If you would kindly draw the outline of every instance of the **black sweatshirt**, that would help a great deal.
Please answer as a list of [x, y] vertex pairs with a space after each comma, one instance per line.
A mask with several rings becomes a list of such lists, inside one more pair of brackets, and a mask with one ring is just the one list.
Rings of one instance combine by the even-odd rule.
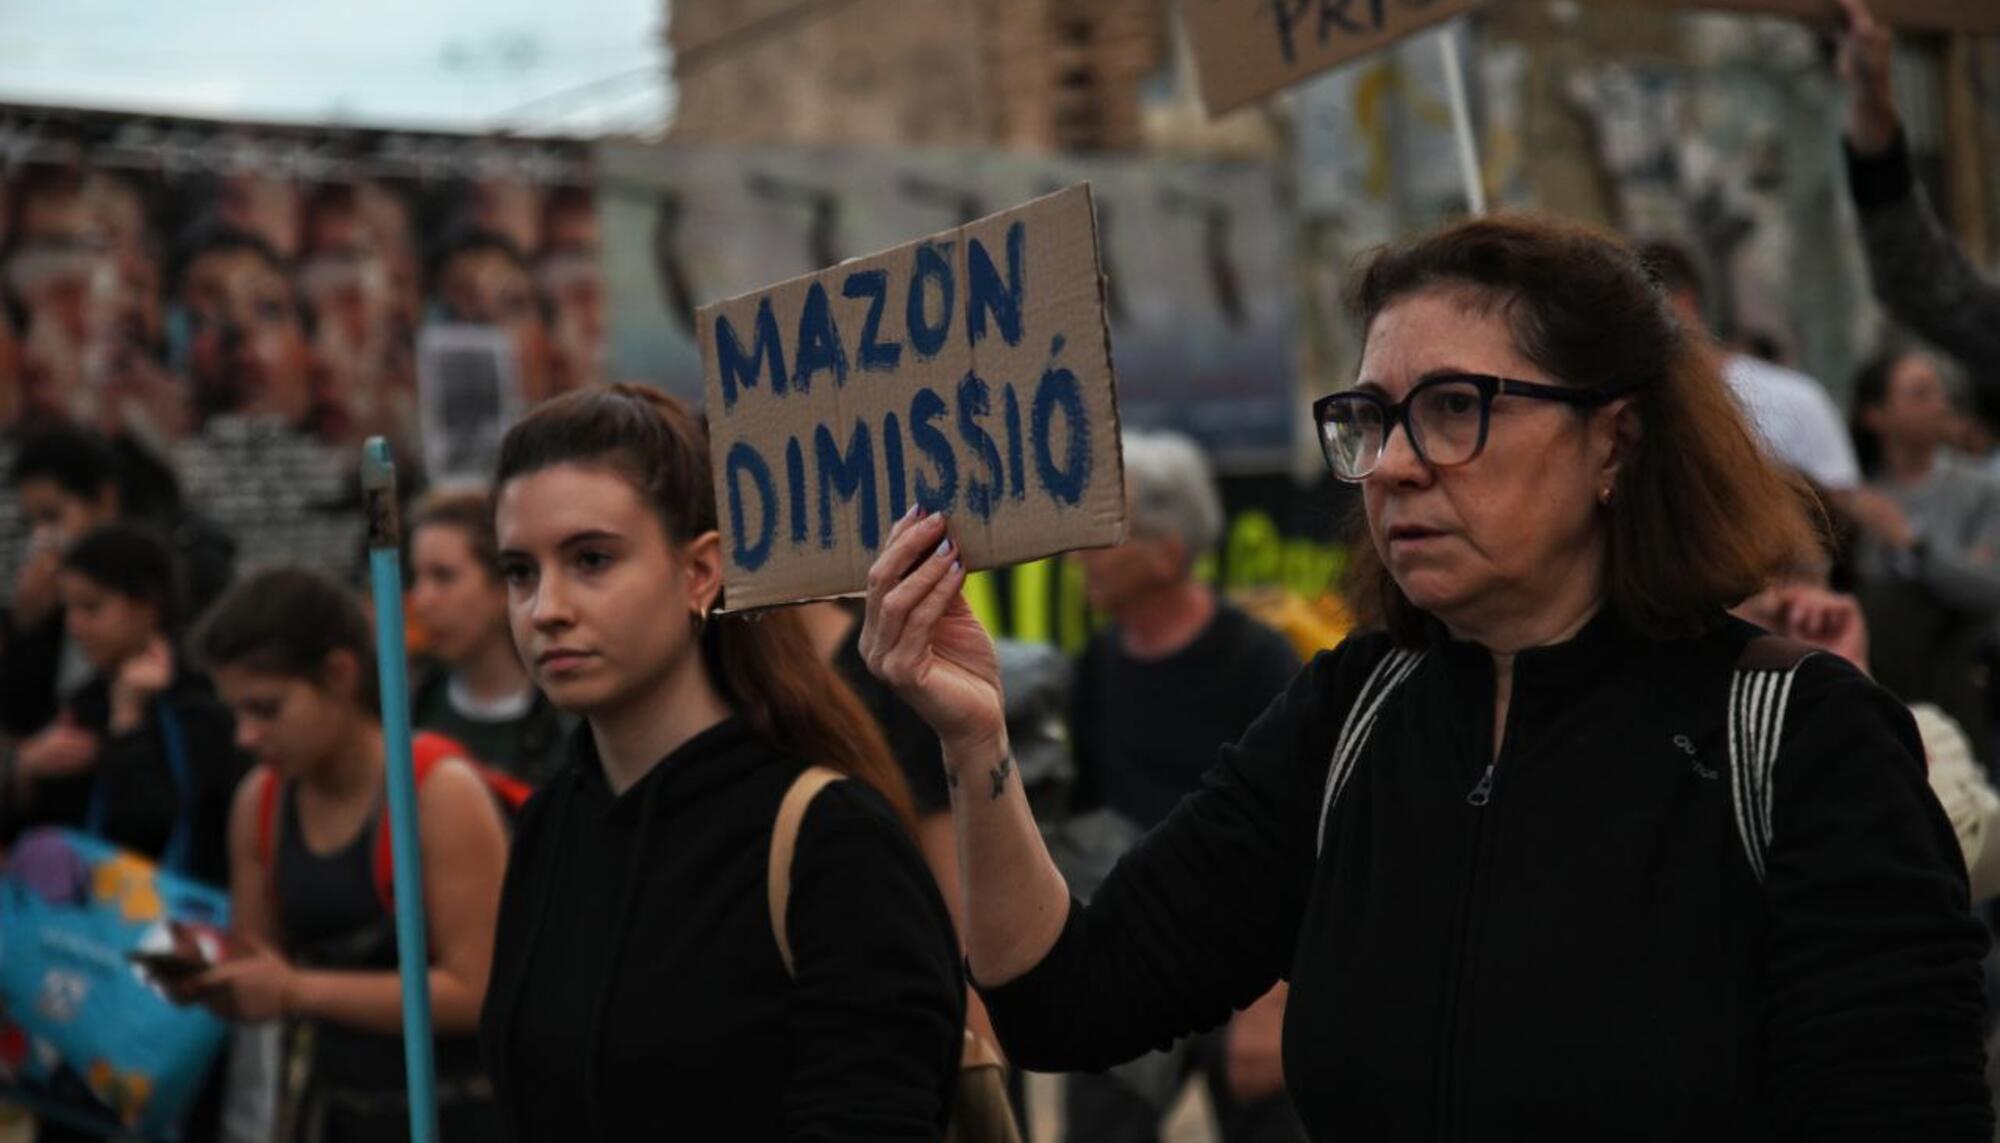
[[796, 985], [786, 974], [769, 920], [766, 875], [772, 829], [780, 800], [800, 768], [737, 719], [695, 737], [614, 798], [586, 726], [572, 736], [570, 760], [520, 815], [505, 885], [480, 1038], [489, 1071], [517, 1139], [561, 1141], [661, 1138], [753, 1140], [934, 1140], [939, 1136], [961, 1049], [965, 990], [949, 916], [918, 850], [882, 797], [856, 780], [833, 783], [806, 812], [795, 851], [787, 924], [798, 973]]
[[1038, 967], [984, 996], [1011, 1060], [1037, 1070], [1096, 1070], [1221, 1021], [1285, 976], [1292, 981], [1283, 1054], [1290, 1095], [1314, 1138], [1371, 1140], [1982, 1140], [1993, 1132], [1981, 1048], [1983, 930], [1968, 915], [1966, 880], [1952, 833], [1927, 786], [1914, 724], [1889, 695], [1831, 655], [1809, 657], [1796, 672], [1773, 778], [1773, 837], [1760, 886], [1740, 845], [1730, 793], [1726, 735], [1730, 669], [1754, 628], [1730, 621], [1699, 640], [1651, 642], [1602, 615], [1570, 643], [1519, 654], [1502, 751], [1491, 756], [1493, 663], [1483, 648], [1436, 638], [1401, 688], [1391, 693], [1326, 822], [1323, 856], [1314, 851], [1334, 740], [1363, 681], [1391, 648], [1385, 636], [1359, 637], [1317, 657], [1173, 815], [1124, 859]]
[[1078, 663], [1070, 707], [1070, 727], [1078, 777], [1071, 799], [1074, 812], [1109, 806], [1145, 830], [1158, 825], [1186, 793], [1198, 787], [1219, 746], [1238, 738], [1299, 670], [1298, 657], [1284, 637], [1226, 601], [1218, 600], [1215, 614], [1191, 643], [1163, 659], [1141, 660], [1124, 651], [1118, 626], [1099, 631], [1090, 641]]

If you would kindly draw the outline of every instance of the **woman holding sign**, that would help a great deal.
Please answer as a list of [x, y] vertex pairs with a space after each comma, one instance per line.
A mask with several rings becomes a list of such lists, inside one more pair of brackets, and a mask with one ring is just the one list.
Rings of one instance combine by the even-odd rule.
[[1320, 656], [1081, 908], [1047, 855], [1010, 762], [992, 645], [966, 606], [945, 520], [901, 522], [871, 573], [864, 655], [941, 734], [963, 859], [969, 965], [1011, 1059], [1035, 1070], [1097, 1070], [1225, 1018], [1288, 977], [1284, 1064], [1300, 1116], [1316, 1138], [1987, 1140], [1992, 1132], [1980, 1042], [1982, 949], [1951, 831], [1928, 791], [1916, 732], [1896, 701], [1842, 661], [1769, 639], [1724, 612], [1810, 552], [1814, 535], [1791, 485], [1761, 454], [1721, 382], [1625, 245], [1579, 227], [1506, 218], [1468, 222], [1376, 256], [1352, 291], [1367, 337], [1358, 383], [1313, 408], [1329, 465], [1365, 494], [1352, 583], [1365, 631]]
[[937, 1140], [961, 1053], [965, 993], [949, 914], [911, 835], [907, 788], [869, 714], [817, 652], [796, 613], [714, 616], [723, 566], [704, 426], [686, 406], [649, 388], [618, 386], [562, 396], [540, 406], [506, 434], [496, 477], [499, 556], [517, 648], [550, 700], [587, 721], [571, 738], [565, 760], [521, 815], [502, 900], [495, 965], [481, 1027], [485, 1054], [515, 1136], [523, 1140], [730, 1139]]

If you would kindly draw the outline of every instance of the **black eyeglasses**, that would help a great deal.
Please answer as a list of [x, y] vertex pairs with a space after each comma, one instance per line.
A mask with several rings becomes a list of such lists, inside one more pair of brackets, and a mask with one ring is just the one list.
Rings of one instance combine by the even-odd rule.
[[1452, 373], [1431, 376], [1411, 389], [1402, 401], [1393, 403], [1374, 391], [1354, 389], [1318, 398], [1312, 409], [1324, 455], [1334, 475], [1343, 481], [1360, 482], [1376, 469], [1393, 428], [1400, 421], [1417, 456], [1428, 466], [1449, 467], [1468, 463], [1482, 452], [1488, 436], [1492, 404], [1496, 396], [1505, 395], [1560, 402], [1581, 408], [1597, 408], [1625, 394], [1626, 389], [1578, 389], [1477, 374]]

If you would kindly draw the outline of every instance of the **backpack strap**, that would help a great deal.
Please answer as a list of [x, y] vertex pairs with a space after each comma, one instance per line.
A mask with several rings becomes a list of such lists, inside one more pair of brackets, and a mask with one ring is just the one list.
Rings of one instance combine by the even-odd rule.
[[191, 876], [193, 872], [193, 822], [195, 801], [194, 777], [184, 728], [176, 709], [164, 696], [155, 703], [156, 720], [161, 736], [164, 756], [179, 793], [179, 806], [174, 826], [162, 856], [162, 866], [175, 872]]
[[1371, 671], [1349, 709], [1338, 736], [1328, 770], [1316, 834], [1316, 857], [1323, 848], [1325, 829], [1332, 809], [1370, 737], [1381, 708], [1387, 697], [1407, 679], [1424, 657], [1425, 652], [1394, 648]]
[[1783, 726], [1794, 679], [1799, 666], [1818, 650], [1802, 643], [1767, 635], [1754, 638], [1743, 649], [1732, 673], [1728, 705], [1727, 740], [1731, 777], [1731, 795], [1739, 836], [1754, 877], [1761, 884], [1765, 877], [1765, 857], [1773, 835], [1772, 796], [1775, 763], [1781, 750]]
[[[432, 732], [419, 732], [412, 739], [413, 786], [419, 791], [438, 765], [447, 759], [469, 757], [464, 748], [448, 737]], [[387, 913], [394, 913], [393, 853], [391, 828], [386, 797], [376, 826], [372, 862], [372, 871], [378, 898]]]
[[275, 770], [260, 764], [251, 770], [247, 779], [260, 782], [257, 798], [257, 855], [266, 880], [267, 902], [273, 918], [279, 915], [279, 896], [277, 878], [277, 855], [279, 820], [283, 782]]
[[258, 851], [260, 862], [269, 876], [275, 872], [278, 818], [282, 782], [277, 772], [261, 765], [253, 772], [261, 783], [258, 798]]
[[786, 917], [791, 884], [791, 867], [797, 840], [804, 816], [812, 800], [828, 785], [845, 777], [839, 772], [820, 765], [805, 770], [793, 781], [780, 803], [772, 833], [767, 875], [767, 897], [772, 926], [780, 957], [788, 976], [795, 976], [795, 967], [786, 929]]

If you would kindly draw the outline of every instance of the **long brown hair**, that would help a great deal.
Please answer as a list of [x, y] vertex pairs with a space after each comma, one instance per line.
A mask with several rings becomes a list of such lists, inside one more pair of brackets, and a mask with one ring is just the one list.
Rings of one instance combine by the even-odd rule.
[[[1720, 357], [1676, 320], [1659, 284], [1624, 239], [1589, 227], [1528, 217], [1502, 215], [1459, 223], [1375, 254], [1350, 286], [1348, 308], [1368, 326], [1392, 303], [1433, 290], [1460, 290], [1470, 311], [1503, 315], [1521, 354], [1567, 385], [1632, 392], [1641, 430], [1632, 461], [1619, 469], [1613, 507], [1606, 511], [1605, 605], [1643, 634], [1661, 638], [1689, 636], [1720, 622], [1726, 610], [1780, 575], [1817, 558], [1821, 533], [1803, 507], [1808, 501], [1802, 480], [1769, 459], [1752, 434], [1722, 377]], [[1360, 518], [1349, 562], [1349, 599], [1363, 625], [1387, 627], [1401, 643], [1417, 644], [1427, 636], [1427, 616], [1402, 595]]]
[[[703, 665], [727, 701], [760, 733], [799, 760], [828, 767], [870, 784], [887, 799], [909, 828], [915, 819], [907, 785], [874, 719], [834, 669], [820, 657], [798, 613], [790, 610], [712, 615], [700, 634]], [[495, 496], [511, 480], [563, 463], [601, 467], [624, 477], [655, 510], [670, 541], [681, 546], [718, 527], [705, 422], [682, 401], [645, 386], [622, 384], [568, 393], [541, 404], [510, 429], [503, 440], [494, 483]]]

